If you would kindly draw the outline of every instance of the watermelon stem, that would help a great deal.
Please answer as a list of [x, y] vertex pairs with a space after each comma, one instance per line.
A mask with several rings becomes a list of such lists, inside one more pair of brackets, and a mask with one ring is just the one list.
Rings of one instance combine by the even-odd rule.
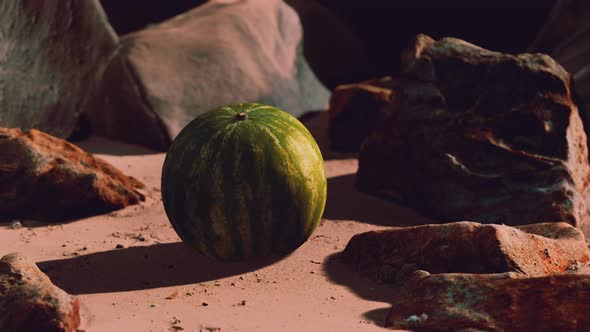
[[246, 120], [248, 116], [247, 113], [243, 112], [241, 112], [236, 114], [236, 119], [240, 121], [242, 121]]

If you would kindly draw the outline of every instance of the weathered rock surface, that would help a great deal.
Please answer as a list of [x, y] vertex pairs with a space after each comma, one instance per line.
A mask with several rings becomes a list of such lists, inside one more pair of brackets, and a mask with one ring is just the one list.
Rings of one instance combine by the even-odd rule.
[[101, 87], [97, 93], [95, 105], [89, 113], [89, 118], [95, 131], [106, 136], [159, 149], [165, 149], [182, 128], [196, 116], [221, 105], [239, 102], [260, 102], [278, 107], [295, 116], [300, 116], [307, 110], [322, 109], [327, 106], [329, 93], [317, 79], [304, 59], [301, 46], [302, 34], [299, 18], [293, 9], [280, 0], [216, 1], [210, 2], [162, 23], [123, 37], [116, 55], [106, 70]]
[[25, 130], [35, 128], [61, 138], [69, 137], [75, 129], [77, 121], [88, 100], [88, 96], [96, 84], [105, 65], [117, 42], [117, 37], [112, 30], [98, 0], [65, 0], [61, 1], [0, 1], [0, 127], [17, 127]]
[[586, 331], [590, 325], [590, 317], [587, 313], [590, 308], [590, 275], [565, 274], [521, 279], [518, 275], [507, 273], [503, 274], [445, 274], [425, 276], [411, 281], [396, 295], [392, 308], [384, 322], [387, 327], [417, 331], [457, 331], [463, 329], [474, 329], [478, 331]]
[[126, 176], [112, 166], [84, 151], [72, 144], [34, 129], [24, 133], [18, 129], [0, 128], [0, 191], [0, 216], [14, 218], [32, 218], [51, 221], [90, 215], [117, 209], [142, 201], [146, 198], [136, 189], [144, 187], [142, 183], [131, 177]]
[[358, 270], [365, 272], [377, 272], [383, 281], [394, 281], [399, 273], [410, 266], [414, 269], [425, 270], [431, 273], [492, 273], [515, 272], [531, 277], [541, 276], [554, 273], [562, 273], [574, 271], [590, 262], [590, 256], [584, 236], [580, 230], [566, 223], [545, 223], [514, 227], [503, 225], [493, 225], [470, 222], [456, 222], [442, 225], [425, 225], [381, 231], [374, 231], [355, 235], [349, 242], [343, 253], [344, 259]]
[[78, 299], [73, 297], [53, 284], [49, 278], [39, 270], [35, 263], [20, 254], [13, 253], [5, 256], [0, 260], [0, 331], [34, 332], [38, 331], [59, 332], [65, 332], [76, 331], [80, 323]]
[[394, 97], [399, 84], [400, 83], [390, 77], [384, 77], [384, 78], [352, 84], [341, 85], [335, 88], [331, 96], [329, 108], [330, 118], [329, 136], [330, 140], [330, 147], [332, 150], [345, 152], [358, 152], [362, 143], [377, 126], [386, 116], [391, 104], [398, 99]]
[[352, 238], [343, 253], [343, 258], [357, 269], [365, 272], [377, 272], [381, 281], [394, 283], [395, 287], [391, 295], [392, 307], [386, 319], [385, 326], [418, 331], [457, 331], [463, 329], [473, 329], [488, 331], [574, 331], [587, 329], [590, 319], [585, 311], [590, 308], [590, 277], [587, 273], [590, 256], [584, 236], [580, 230], [566, 223], [542, 223], [516, 227], [482, 224], [471, 222], [458, 222], [442, 225], [427, 225], [359, 234]]
[[584, 228], [589, 216], [585, 202], [590, 176], [586, 138], [577, 109], [571, 99], [568, 73], [548, 56], [539, 54], [523, 54], [515, 56], [489, 51], [457, 39], [445, 38], [437, 42], [422, 34], [417, 38], [414, 48], [404, 53], [399, 106], [365, 142], [359, 156], [358, 186], [361, 190], [377, 194], [390, 191], [401, 193], [408, 203], [426, 215], [441, 220], [470, 220], [488, 223], [520, 224], [553, 221], [564, 221]]

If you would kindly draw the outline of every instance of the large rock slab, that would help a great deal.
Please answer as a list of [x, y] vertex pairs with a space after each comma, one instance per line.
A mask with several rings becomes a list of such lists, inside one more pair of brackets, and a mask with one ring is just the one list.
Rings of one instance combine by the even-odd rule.
[[585, 202], [590, 178], [586, 138], [577, 108], [572, 101], [568, 73], [548, 56], [540, 54], [509, 55], [486, 50], [458, 39], [447, 38], [437, 41], [421, 34], [413, 47], [404, 54], [398, 107], [365, 142], [359, 156], [358, 186], [361, 190], [377, 194], [393, 191], [401, 193], [407, 202], [424, 214], [439, 220], [470, 220], [488, 223], [520, 224], [551, 221], [564, 221], [576, 226], [584, 226], [589, 218]]
[[117, 43], [117, 37], [111, 28], [98, 0], [27, 1], [7, 0], [0, 3], [0, 127], [16, 127], [26, 130], [35, 128], [61, 138], [66, 138], [72, 134], [82, 110], [86, 107], [88, 98]]
[[373, 231], [355, 235], [349, 242], [343, 252], [344, 259], [356, 269], [365, 273], [378, 273], [378, 277], [385, 282], [394, 281], [409, 265], [414, 269], [425, 270], [431, 273], [493, 273], [514, 272], [531, 277], [574, 271], [590, 262], [590, 256], [584, 236], [581, 231], [566, 223], [545, 223], [514, 227], [503, 225], [493, 225], [470, 222], [457, 222], [441, 225], [425, 225], [380, 231]]
[[391, 296], [392, 307], [384, 324], [389, 327], [419, 331], [455, 331], [466, 329], [497, 331], [584, 330], [590, 322], [584, 310], [590, 309], [589, 295], [590, 277], [587, 273], [590, 254], [582, 231], [566, 223], [544, 223], [515, 227], [467, 222], [457, 222], [443, 225], [426, 225], [357, 234], [349, 242], [342, 255], [346, 262], [364, 273], [375, 274], [381, 281], [394, 284]]
[[126, 176], [109, 164], [65, 141], [36, 130], [31, 130], [25, 133], [18, 129], [0, 128], [0, 191], [0, 216], [11, 218], [31, 218], [50, 221], [91, 215], [122, 208], [128, 205], [136, 204], [146, 198], [137, 189], [144, 187], [142, 183], [131, 177]]
[[504, 274], [445, 274], [426, 276], [410, 281], [395, 297], [392, 308], [386, 319], [385, 326], [398, 329], [407, 329], [415, 331], [587, 331], [590, 325], [590, 300], [590, 276], [572, 274], [520, 279], [517, 275], [506, 273]]
[[217, 1], [209, 2], [188, 12], [146, 29], [123, 37], [117, 52], [105, 72], [102, 85], [97, 92], [95, 105], [89, 112], [89, 117], [94, 130], [100, 134], [157, 149], [165, 149], [185, 125], [200, 114], [218, 106], [239, 102], [258, 102], [278, 107], [295, 116], [300, 116], [307, 110], [324, 109], [328, 102], [329, 93], [317, 79], [303, 57], [301, 24], [295, 11], [281, 0]]
[[79, 306], [78, 299], [73, 297], [53, 284], [49, 278], [29, 259], [19, 254], [14, 253], [4, 256], [0, 261], [0, 331], [34, 332], [38, 331], [63, 332], [71, 332], [76, 331], [80, 323]]

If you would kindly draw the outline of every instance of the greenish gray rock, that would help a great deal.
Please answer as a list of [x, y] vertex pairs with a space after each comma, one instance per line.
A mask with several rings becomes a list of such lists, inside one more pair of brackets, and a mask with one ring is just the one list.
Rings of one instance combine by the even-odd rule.
[[0, 127], [19, 128], [25, 130], [35, 128], [60, 138], [67, 138], [74, 131], [81, 112], [86, 107], [89, 95], [96, 85], [101, 72], [116, 44], [117, 37], [112, 30], [98, 0], [26, 1], [6, 0], [0, 2]]

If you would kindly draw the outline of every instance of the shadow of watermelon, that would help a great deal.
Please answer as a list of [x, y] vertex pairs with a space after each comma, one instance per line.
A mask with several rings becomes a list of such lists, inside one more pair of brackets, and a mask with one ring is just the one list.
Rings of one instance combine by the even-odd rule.
[[74, 295], [81, 294], [117, 292], [201, 283], [250, 272], [279, 261], [283, 257], [276, 257], [245, 262], [220, 262], [206, 257], [180, 242], [133, 247], [94, 253], [75, 257], [57, 260], [38, 262], [38, 267], [51, 278], [52, 282], [69, 293]]

